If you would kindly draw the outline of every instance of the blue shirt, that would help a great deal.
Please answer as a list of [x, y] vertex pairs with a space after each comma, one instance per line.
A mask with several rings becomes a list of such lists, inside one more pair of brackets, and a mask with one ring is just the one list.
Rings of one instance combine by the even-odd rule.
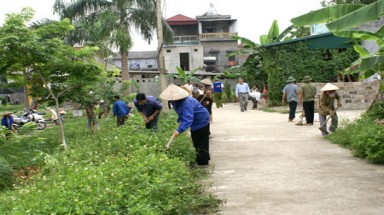
[[250, 89], [247, 83], [243, 83], [241, 84], [239, 83], [236, 85], [235, 92], [236, 97], [238, 97], [238, 93], [250, 93]]
[[221, 94], [222, 90], [222, 83], [218, 81], [217, 81], [213, 83], [213, 92], [220, 92]]
[[291, 83], [287, 85], [286, 85], [283, 90], [282, 92], [285, 94], [287, 101], [287, 102], [291, 102], [292, 101], [298, 102], [298, 96], [297, 94], [298, 88], [295, 84]]
[[113, 112], [114, 116], [121, 117], [126, 116], [129, 112], [130, 110], [127, 104], [124, 102], [120, 100], [118, 100], [114, 102], [113, 107]]
[[146, 96], [146, 103], [145, 101], [144, 105], [140, 105], [136, 99], [135, 98], [134, 104], [138, 111], [138, 112], [142, 112], [146, 115], [144, 116], [149, 116], [153, 114], [156, 110], [160, 110], [159, 111], [162, 109], [162, 104], [153, 96]]
[[8, 118], [4, 116], [2, 119], [1, 124], [3, 126], [8, 127], [6, 128], [11, 129], [12, 127], [13, 122], [13, 118], [12, 117], [8, 117]]
[[181, 122], [179, 126], [176, 130], [180, 133], [184, 132], [186, 130], [190, 127], [190, 131], [195, 131], [206, 126], [210, 123], [210, 116], [206, 108], [202, 105], [197, 100], [190, 96], [187, 97], [179, 101], [171, 101], [172, 104], [175, 111], [178, 115], [178, 120], [176, 121]]

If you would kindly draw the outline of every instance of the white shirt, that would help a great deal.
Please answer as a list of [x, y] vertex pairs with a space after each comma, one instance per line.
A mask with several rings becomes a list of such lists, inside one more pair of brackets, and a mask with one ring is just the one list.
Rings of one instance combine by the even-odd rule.
[[249, 95], [256, 99], [258, 102], [260, 100], [261, 94], [260, 92], [254, 92], [254, 91], [249, 94]]

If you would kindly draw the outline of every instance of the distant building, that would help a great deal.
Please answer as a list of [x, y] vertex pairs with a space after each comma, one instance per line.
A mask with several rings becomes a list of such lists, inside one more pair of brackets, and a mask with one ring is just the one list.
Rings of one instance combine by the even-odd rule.
[[237, 35], [237, 19], [232, 19], [230, 15], [219, 15], [211, 3], [209, 10], [201, 16], [196, 16], [196, 20], [179, 14], [166, 20], [174, 32], [173, 44], [165, 44], [164, 49], [164, 53], [166, 69], [171, 72], [175, 71], [175, 67], [180, 67], [187, 71], [190, 71], [197, 68], [203, 68], [207, 72], [220, 73], [231, 66], [238, 65], [238, 61], [237, 57], [227, 57], [228, 54], [238, 49], [238, 45], [237, 40], [231, 37]]

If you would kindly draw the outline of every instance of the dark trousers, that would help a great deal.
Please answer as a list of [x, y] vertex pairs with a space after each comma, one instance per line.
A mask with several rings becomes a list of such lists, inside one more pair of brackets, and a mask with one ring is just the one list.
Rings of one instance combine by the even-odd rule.
[[314, 118], [314, 101], [306, 101], [304, 102], [303, 103], [303, 108], [305, 113], [306, 123], [309, 124], [313, 124]]
[[147, 129], [151, 129], [156, 130], [158, 129], [157, 123], [158, 124], [159, 117], [160, 113], [158, 113], [154, 118], [154, 119], [150, 121], [151, 122], [145, 124]]
[[196, 161], [198, 165], [208, 165], [209, 163], [210, 158], [209, 151], [209, 138], [210, 128], [210, 124], [208, 124], [208, 125], [195, 131], [191, 131], [191, 136], [196, 152]]
[[289, 120], [293, 120], [295, 118], [295, 114], [297, 105], [297, 102], [295, 101], [290, 101], [289, 104]]
[[125, 122], [127, 118], [127, 116], [123, 116], [121, 117], [117, 116], [117, 127], [119, 127], [125, 124]]
[[250, 101], [251, 100], [253, 103], [253, 107], [251, 108], [256, 109], [257, 107], [257, 105], [258, 101], [256, 100], [257, 99], [251, 96], [248, 97]]

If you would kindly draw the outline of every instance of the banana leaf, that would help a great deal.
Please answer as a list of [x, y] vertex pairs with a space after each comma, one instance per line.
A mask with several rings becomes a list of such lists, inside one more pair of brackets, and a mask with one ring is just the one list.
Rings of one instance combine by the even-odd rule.
[[378, 67], [381, 66], [381, 68], [384, 64], [384, 55], [375, 55], [371, 56], [362, 58], [362, 61], [360, 66], [360, 70], [363, 71], [367, 71], [372, 69], [377, 71]]
[[303, 26], [315, 24], [324, 23], [332, 21], [344, 16], [365, 6], [367, 6], [363, 4], [340, 4], [342, 5], [337, 5], [329, 7], [327, 7], [314, 11], [308, 13], [291, 19], [291, 23], [295, 26]]
[[354, 49], [360, 56], [361, 57], [367, 56], [369, 53], [364, 47], [358, 44], [355, 44], [353, 47]]
[[261, 45], [265, 45], [269, 43], [267, 35], [261, 35], [260, 38], [260, 43]]
[[380, 47], [384, 47], [384, 40], [380, 36], [375, 33], [370, 32], [361, 30], [352, 30], [348, 31], [338, 31], [334, 32], [334, 35], [342, 37], [359, 39], [375, 41]]
[[384, 0], [379, 0], [375, 2], [365, 6], [346, 15], [332, 22], [327, 25], [328, 29], [332, 32], [344, 31], [345, 30], [360, 26], [361, 25], [370, 21], [374, 21], [381, 17], [384, 13]]
[[278, 38], [280, 33], [279, 32], [279, 28], [277, 20], [275, 20], [273, 21], [268, 34], [268, 40], [271, 42], [275, 41]]

